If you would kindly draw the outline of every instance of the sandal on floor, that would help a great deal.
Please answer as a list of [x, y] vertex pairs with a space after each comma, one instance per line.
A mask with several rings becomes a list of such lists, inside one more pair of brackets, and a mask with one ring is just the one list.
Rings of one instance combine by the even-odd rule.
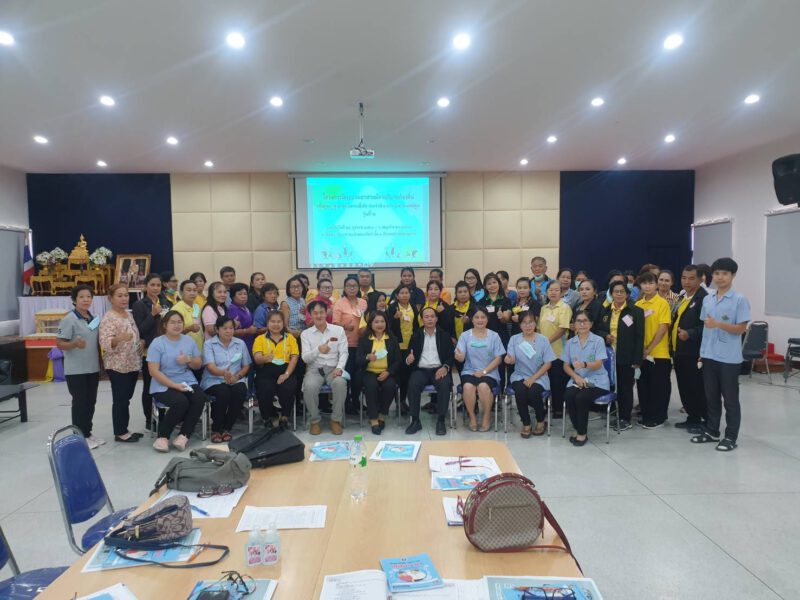
[[716, 451], [727, 452], [731, 451], [737, 447], [736, 442], [728, 438], [725, 438], [720, 441], [716, 447]]
[[531, 427], [530, 425], [526, 426], [523, 426], [523, 427], [520, 433], [521, 437], [526, 439], [530, 438], [532, 434]]
[[222, 441], [224, 442], [228, 442], [232, 440], [232, 435], [231, 433], [226, 431], [222, 435]]
[[478, 431], [483, 433], [491, 431], [492, 427], [491, 424], [485, 427], [482, 426]]
[[216, 444], [224, 442], [223, 441], [223, 434], [218, 432], [213, 432], [210, 437], [210, 441], [212, 444]]
[[547, 427], [547, 423], [545, 422], [537, 422], [537, 424], [533, 432], [534, 437], [535, 436], [541, 436], [545, 434], [546, 432]]
[[719, 439], [712, 436], [706, 432], [700, 434], [692, 437], [690, 440], [693, 443], [699, 444], [712, 442], [717, 443], [719, 442]]

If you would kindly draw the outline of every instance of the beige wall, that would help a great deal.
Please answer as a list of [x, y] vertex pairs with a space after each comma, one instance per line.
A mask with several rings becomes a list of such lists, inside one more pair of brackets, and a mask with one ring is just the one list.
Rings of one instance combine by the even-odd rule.
[[[238, 279], [245, 280], [253, 270], [262, 271], [281, 288], [295, 270], [294, 207], [292, 182], [285, 173], [254, 173], [250, 174], [173, 174], [171, 178], [174, 260], [176, 274], [181, 278], [196, 270], [204, 272], [210, 281], [217, 279], [219, 268], [229, 264], [237, 270]], [[529, 173], [451, 173], [444, 179], [443, 208], [443, 261], [447, 286], [451, 288], [469, 266], [482, 272], [505, 268], [514, 279], [521, 274], [529, 274], [529, 259], [536, 254], [547, 258], [550, 272], [558, 267], [559, 225], [559, 172], [533, 172]], [[377, 285], [385, 290], [397, 284], [400, 270], [380, 270], [375, 272]], [[336, 287], [341, 287], [342, 272], [334, 275]], [[426, 277], [418, 277], [421, 284]]]

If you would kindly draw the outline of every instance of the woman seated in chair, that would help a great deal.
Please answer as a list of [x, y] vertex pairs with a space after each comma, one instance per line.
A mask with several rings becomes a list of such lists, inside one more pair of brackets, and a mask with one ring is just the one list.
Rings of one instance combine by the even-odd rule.
[[[294, 405], [297, 386], [295, 371], [298, 365], [300, 352], [297, 340], [287, 329], [283, 313], [279, 311], [272, 311], [267, 318], [267, 332], [257, 337], [253, 346], [254, 360], [256, 364], [256, 373], [255, 382], [260, 412], [265, 424], [269, 428], [277, 423], [276, 419], [285, 424], [294, 412]], [[280, 417], [272, 402], [277, 395], [280, 406]]]
[[155, 339], [148, 348], [147, 362], [151, 377], [150, 392], [155, 401], [166, 406], [168, 410], [158, 422], [158, 436], [153, 445], [154, 449], [160, 452], [169, 452], [169, 437], [176, 425], [182, 421], [180, 433], [172, 442], [172, 446], [181, 451], [185, 450], [189, 437], [193, 432], [202, 413], [207, 398], [198, 383], [192, 371], [201, 368], [202, 358], [194, 340], [183, 333], [184, 323], [182, 315], [170, 309], [162, 319], [162, 335]]
[[[506, 364], [516, 366], [510, 377], [510, 384], [514, 391], [515, 398], [522, 423], [521, 437], [540, 436], [546, 432], [546, 413], [542, 396], [545, 391], [550, 389], [549, 380], [547, 373], [556, 357], [546, 336], [536, 333], [536, 314], [531, 310], [520, 313], [520, 322], [521, 332], [510, 338], [505, 359]], [[536, 425], [532, 432], [529, 410], [530, 405], [535, 409]]]
[[244, 342], [234, 336], [234, 320], [227, 316], [220, 316], [216, 323], [217, 334], [205, 343], [203, 351], [203, 361], [205, 368], [201, 381], [201, 388], [215, 400], [211, 403], [212, 433], [210, 439], [212, 443], [229, 442], [232, 438], [231, 432], [247, 397], [246, 377], [250, 369], [251, 359]]
[[388, 321], [385, 313], [376, 312], [370, 321], [367, 332], [359, 341], [356, 358], [356, 368], [361, 371], [362, 388], [366, 399], [368, 415], [373, 434], [380, 435], [385, 426], [385, 420], [397, 390], [396, 377], [400, 370], [402, 358], [400, 348], [397, 342], [388, 330]]
[[564, 401], [576, 434], [568, 438], [572, 444], [579, 447], [585, 445], [588, 440], [587, 431], [589, 411], [595, 400], [609, 393], [610, 387], [609, 377], [603, 362], [607, 357], [604, 340], [598, 335], [591, 333], [592, 323], [590, 316], [586, 311], [578, 311], [574, 321], [577, 335], [566, 342], [561, 355], [564, 371], [570, 377], [564, 396]]
[[481, 432], [489, 431], [494, 398], [493, 389], [499, 386], [500, 378], [498, 367], [502, 361], [505, 350], [499, 335], [488, 328], [489, 316], [485, 306], [477, 306], [472, 317], [472, 329], [465, 331], [459, 338], [455, 352], [455, 360], [464, 364], [461, 373], [464, 403], [469, 419], [469, 427], [471, 431], [478, 431], [476, 412], [476, 395], [480, 402], [480, 412], [482, 416]]

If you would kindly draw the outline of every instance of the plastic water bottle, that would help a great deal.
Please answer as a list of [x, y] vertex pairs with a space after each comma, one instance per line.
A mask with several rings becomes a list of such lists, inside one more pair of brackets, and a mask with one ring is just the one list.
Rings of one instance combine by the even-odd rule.
[[263, 545], [262, 564], [266, 566], [273, 566], [278, 564], [280, 560], [281, 550], [281, 546], [279, 534], [276, 523], [273, 519], [269, 524], [265, 534], [263, 531]]
[[263, 545], [261, 541], [261, 533], [257, 530], [251, 530], [249, 533], [245, 549], [245, 567], [251, 567], [258, 566], [262, 564]]
[[351, 497], [355, 502], [359, 503], [363, 501], [367, 493], [367, 457], [364, 448], [363, 439], [361, 435], [356, 435], [351, 446], [350, 455], [350, 481]]

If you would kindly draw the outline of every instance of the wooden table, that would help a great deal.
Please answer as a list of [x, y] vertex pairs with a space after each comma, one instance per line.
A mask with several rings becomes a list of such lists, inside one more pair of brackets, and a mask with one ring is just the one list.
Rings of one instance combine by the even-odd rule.
[[[201, 541], [227, 544], [232, 551], [224, 561], [212, 567], [183, 570], [169, 570], [154, 566], [147, 566], [96, 573], [80, 573], [91, 552], [77, 561], [38, 598], [62, 600], [91, 593], [122, 580], [140, 600], [158, 598], [185, 599], [198, 579], [218, 579], [221, 571], [234, 569], [257, 578], [279, 579], [275, 599], [310, 600], [319, 597], [325, 575], [364, 569], [380, 569], [378, 559], [427, 552], [444, 578], [473, 579], [488, 575], [527, 575], [582, 576], [575, 562], [566, 552], [540, 551], [516, 553], [481, 553], [468, 542], [461, 527], [450, 527], [446, 524], [441, 499], [445, 495], [457, 496], [457, 492], [444, 492], [430, 489], [428, 454], [449, 455], [493, 456], [503, 471], [519, 472], [519, 468], [505, 445], [494, 441], [424, 441], [416, 463], [370, 462], [368, 468], [368, 495], [364, 503], [356, 504], [350, 500], [347, 462], [305, 462], [265, 469], [254, 469], [248, 489], [229, 519], [204, 519], [194, 521], [202, 530]], [[328, 508], [325, 529], [281, 530], [283, 552], [280, 566], [251, 568], [244, 567], [244, 549], [248, 534], [234, 532], [245, 505], [270, 506], [326, 504]], [[561, 544], [555, 532], [547, 525], [542, 544]], [[370, 453], [375, 444], [368, 444]]]

